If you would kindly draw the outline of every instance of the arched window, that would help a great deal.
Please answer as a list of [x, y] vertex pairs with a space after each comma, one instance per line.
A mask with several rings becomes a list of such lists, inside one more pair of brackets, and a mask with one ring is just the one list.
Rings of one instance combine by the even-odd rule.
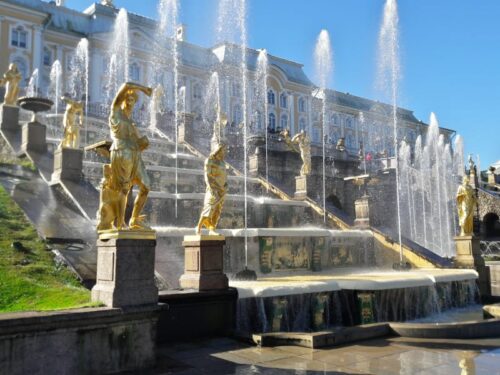
[[320, 132], [318, 127], [313, 127], [312, 132], [312, 138], [313, 142], [320, 142]]
[[280, 121], [280, 130], [283, 130], [288, 128], [288, 116], [286, 115], [282, 115]]
[[287, 108], [287, 104], [288, 98], [286, 94], [285, 93], [281, 93], [280, 98], [280, 107], [283, 108]]
[[306, 103], [305, 99], [301, 97], [300, 99], [299, 97], [298, 104], [298, 108], [299, 112], [306, 112]]
[[276, 130], [276, 117], [274, 113], [270, 113], [268, 117], [268, 131], [273, 132]]
[[255, 125], [258, 130], [262, 130], [263, 125], [262, 122], [262, 117], [261, 113], [257, 110], [254, 114], [254, 121]]
[[241, 123], [242, 119], [242, 115], [241, 106], [237, 104], [237, 105], [234, 106], [233, 111], [233, 122], [235, 125], [239, 125]]
[[235, 97], [241, 97], [241, 87], [240, 83], [236, 82], [233, 82], [232, 89], [232, 96]]
[[352, 149], [355, 148], [354, 139], [354, 138], [353, 134], [349, 133], [346, 136], [346, 146], [348, 149]]
[[338, 115], [337, 114], [333, 114], [331, 117], [331, 123], [334, 125], [338, 126], [340, 124], [340, 120]]
[[300, 131], [305, 130], [306, 130], [306, 122], [304, 118], [301, 118], [299, 121], [299, 129]]
[[136, 81], [136, 82], [140, 81], [140, 68], [138, 64], [136, 63], [132, 63], [129, 67], [129, 77], [132, 81]]
[[49, 48], [45, 47], [43, 51], [43, 64], [46, 66], [51, 66], [52, 62], [52, 52]]
[[18, 27], [12, 29], [11, 32], [11, 46], [13, 46], [21, 48], [27, 48], [28, 33], [27, 32], [22, 26], [18, 26]]
[[268, 104], [273, 105], [275, 105], [275, 94], [273, 90], [269, 90], [267, 95], [268, 97]]
[[349, 116], [346, 120], [346, 127], [350, 129], [353, 129], [354, 127], [354, 122], [352, 118], [350, 117]]
[[193, 98], [196, 99], [201, 99], [202, 97], [202, 88], [200, 84], [199, 83], [195, 83], [193, 87]]

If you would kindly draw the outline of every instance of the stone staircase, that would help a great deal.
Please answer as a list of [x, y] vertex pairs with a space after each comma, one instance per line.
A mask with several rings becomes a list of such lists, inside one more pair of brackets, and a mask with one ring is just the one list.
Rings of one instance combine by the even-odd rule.
[[[241, 172], [240, 152], [233, 152], [229, 161], [229, 190], [219, 227], [227, 242], [224, 268], [230, 274], [240, 271], [248, 258], [248, 266], [261, 274], [285, 272], [307, 272], [339, 267], [390, 267], [399, 260], [399, 248], [389, 235], [378, 229], [360, 231], [353, 228], [353, 218], [329, 203], [325, 212], [314, 196], [301, 200], [294, 200], [291, 194], [289, 181], [266, 180], [260, 173], [246, 179], [248, 194], [247, 224], [248, 230], [244, 231], [244, 178]], [[184, 256], [182, 241], [184, 235], [192, 234], [202, 208], [205, 188], [203, 166], [209, 145], [204, 137], [202, 143], [194, 144], [186, 137], [177, 145], [160, 131], [152, 134], [148, 129], [140, 130], [151, 137], [150, 148], [142, 154], [152, 186], [145, 212], [158, 233], [156, 271], [163, 288], [174, 288], [178, 286], [177, 281], [183, 270]], [[47, 151], [43, 153], [21, 152], [21, 132], [2, 135], [12, 154], [30, 159], [38, 169], [40, 178], [29, 177], [40, 185], [45, 184], [45, 193], [53, 195], [53, 214], [50, 218], [53, 227], [63, 227], [68, 222], [57, 214], [62, 206], [73, 214], [70, 226], [55, 237], [42, 230], [42, 234], [51, 241], [84, 242], [88, 247], [77, 252], [69, 248], [59, 248], [59, 254], [78, 272], [90, 280], [95, 269], [95, 233], [90, 229], [95, 228], [95, 220], [98, 204], [98, 186], [102, 176], [102, 165], [107, 161], [87, 151], [83, 163], [83, 176], [81, 181], [52, 181], [54, 153], [62, 133], [61, 116], [48, 115], [44, 120], [47, 127]], [[447, 266], [446, 262], [432, 253], [411, 243], [404, 243], [405, 260], [417, 267]], [[89, 118], [82, 133], [82, 143], [92, 143], [109, 138], [105, 119]], [[44, 228], [45, 217], [29, 217], [39, 228]], [[36, 201], [38, 192], [32, 191], [32, 199]], [[27, 115], [22, 113], [21, 122]]]

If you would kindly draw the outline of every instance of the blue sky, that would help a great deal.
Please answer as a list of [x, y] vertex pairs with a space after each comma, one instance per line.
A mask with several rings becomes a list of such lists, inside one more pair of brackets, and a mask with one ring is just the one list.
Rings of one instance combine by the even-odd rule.
[[[499, 116], [496, 112], [500, 107], [500, 0], [399, 0], [400, 36], [402, 75], [399, 102], [401, 106], [413, 110], [417, 118], [427, 122], [431, 111], [435, 112], [442, 126], [453, 129], [464, 137], [466, 153], [480, 154], [482, 170], [500, 158], [500, 139]], [[328, 29], [333, 44], [335, 69], [330, 86], [337, 90], [373, 99], [381, 98], [375, 87], [377, 40], [384, 0], [248, 0], [249, 47], [266, 48], [270, 54], [302, 63], [307, 74], [313, 79], [313, 53], [315, 41], [321, 29]], [[180, 21], [188, 26], [187, 41], [209, 47], [214, 41], [214, 30], [217, 14], [217, 0], [180, 0], [181, 6]], [[116, 7], [124, 7], [130, 11], [154, 18], [156, 11], [156, 0], [115, 0]], [[84, 0], [67, 0], [67, 6], [81, 10], [91, 3]]]

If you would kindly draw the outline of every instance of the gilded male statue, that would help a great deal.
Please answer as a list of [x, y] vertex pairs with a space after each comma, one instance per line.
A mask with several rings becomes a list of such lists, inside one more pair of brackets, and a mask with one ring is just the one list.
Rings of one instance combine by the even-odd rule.
[[4, 74], [2, 79], [0, 79], [0, 86], [5, 86], [6, 90], [4, 98], [4, 104], [12, 106], [15, 106], [18, 98], [19, 92], [19, 86], [22, 76], [17, 67], [16, 63], [10, 63], [8, 70]]
[[60, 99], [66, 103], [66, 107], [63, 121], [64, 129], [63, 139], [61, 141], [59, 148], [69, 148], [78, 149], [80, 141], [80, 128], [83, 124], [83, 102], [77, 101], [71, 99], [66, 96], [64, 96]]
[[287, 129], [281, 133], [284, 138], [285, 142], [289, 148], [296, 152], [299, 152], [302, 160], [302, 165], [300, 173], [301, 176], [308, 176], [311, 172], [311, 142], [309, 137], [304, 130], [303, 130], [290, 139], [289, 130]]
[[116, 192], [118, 199], [115, 227], [119, 230], [125, 228], [125, 211], [129, 192], [135, 184], [140, 188], [134, 203], [132, 214], [129, 223], [129, 230], [145, 230], [150, 229], [142, 223], [145, 217], [140, 214], [146, 202], [150, 187], [149, 178], [140, 153], [150, 145], [147, 136], [140, 136], [131, 116], [135, 105], [138, 99], [138, 92], [142, 92], [148, 96], [152, 95], [152, 89], [135, 83], [123, 83], [112, 103], [111, 113], [109, 119], [109, 123], [112, 141], [110, 149], [111, 167], [111, 172], [109, 188]]
[[206, 193], [205, 194], [204, 205], [197, 227], [197, 233], [200, 234], [203, 226], [204, 226], [212, 232], [215, 231], [221, 215], [227, 190], [227, 176], [226, 165], [224, 160], [225, 154], [225, 145], [220, 143], [213, 152], [209, 156], [205, 162], [204, 168], [205, 172]]
[[473, 234], [473, 224], [474, 212], [476, 207], [477, 201], [476, 195], [474, 189], [470, 186], [469, 176], [464, 176], [462, 184], [458, 189], [456, 196], [460, 229], [460, 236], [467, 236]]

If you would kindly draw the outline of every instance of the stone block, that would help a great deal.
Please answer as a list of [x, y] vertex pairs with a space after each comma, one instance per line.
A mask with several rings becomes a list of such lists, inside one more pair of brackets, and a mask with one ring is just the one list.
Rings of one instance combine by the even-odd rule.
[[355, 218], [354, 223], [357, 228], [370, 228], [370, 218], [369, 199], [368, 195], [355, 200]]
[[15, 106], [10, 106], [3, 103], [0, 107], [0, 130], [17, 131], [20, 129], [19, 124], [19, 107]]
[[23, 152], [29, 151], [44, 152], [47, 150], [46, 135], [46, 126], [40, 123], [36, 122], [30, 122], [23, 125], [22, 130], [22, 141], [21, 148]]
[[83, 150], [77, 149], [65, 148], [57, 149], [54, 154], [54, 171], [52, 175], [52, 180], [55, 181], [63, 180], [80, 181], [82, 177], [83, 159]]
[[[158, 290], [154, 282], [155, 266], [155, 255], [156, 239], [125, 238], [133, 231], [114, 231], [115, 235], [107, 234], [106, 238], [100, 237], [97, 242], [97, 267], [96, 284], [92, 290], [92, 300], [101, 302], [110, 307], [125, 307], [156, 304], [158, 300]], [[141, 232], [135, 232], [140, 238]]]
[[179, 281], [181, 288], [186, 289], [196, 289], [201, 291], [216, 290], [224, 290], [228, 289], [228, 281], [227, 277], [223, 272], [223, 251], [225, 243], [225, 237], [216, 235], [209, 235], [207, 236], [185, 236], [183, 243], [185, 250], [185, 265], [184, 272]]
[[454, 238], [456, 245], [456, 255], [454, 263], [457, 268], [471, 268], [476, 270], [479, 273], [478, 282], [479, 289], [482, 296], [491, 296], [491, 283], [490, 268], [486, 266], [480, 250], [479, 238], [472, 236], [458, 236]]

